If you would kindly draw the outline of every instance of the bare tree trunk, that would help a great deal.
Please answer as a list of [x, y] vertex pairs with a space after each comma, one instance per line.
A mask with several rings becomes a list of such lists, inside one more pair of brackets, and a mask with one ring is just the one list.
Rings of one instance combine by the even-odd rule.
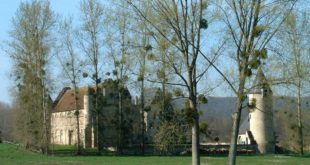
[[43, 153], [47, 155], [48, 154], [48, 150], [49, 146], [48, 147], [49, 142], [48, 131], [48, 120], [46, 102], [45, 94], [45, 90], [43, 80], [42, 81], [42, 85], [43, 89], [42, 94], [42, 100], [43, 116], [43, 127], [44, 125], [43, 132], [44, 139], [43, 142]]
[[144, 115], [144, 81], [142, 78], [141, 85], [141, 145], [140, 143], [141, 151], [141, 152], [143, 156], [145, 151], [144, 149], [145, 145], [144, 147], [145, 144], [144, 137], [145, 139], [144, 135], [145, 137], [144, 133], [145, 135], [145, 130]]
[[98, 103], [99, 102], [98, 97], [98, 74], [96, 71], [96, 84], [95, 99], [95, 104], [96, 118], [95, 116], [96, 120], [95, 125], [96, 133], [95, 131], [96, 135], [96, 139], [95, 140], [97, 148], [97, 154], [100, 155], [101, 153], [101, 139], [99, 135], [99, 113], [100, 115]]
[[[99, 90], [99, 86], [100, 80], [98, 74], [98, 52], [96, 43], [94, 42], [95, 43], [93, 46], [93, 52], [91, 52], [95, 55], [93, 55], [94, 59], [93, 63], [95, 74], [94, 73], [95, 87], [95, 114], [96, 112], [95, 121], [95, 134], [96, 138], [94, 138], [95, 144], [97, 148], [97, 155], [100, 155], [101, 153], [102, 146], [100, 145], [102, 144], [101, 140], [102, 140], [99, 134], [100, 133], [99, 128], [99, 123], [100, 119], [99, 118], [100, 114], [99, 103], [99, 94], [100, 94]], [[96, 41], [96, 36], [92, 36], [94, 41]]]
[[298, 112], [298, 131], [299, 139], [300, 155], [303, 155], [304, 154], [303, 143], [303, 130], [302, 119], [301, 104], [301, 83], [299, 79], [298, 86], [298, 100], [297, 98], [298, 106], [297, 108]]
[[[39, 76], [41, 82], [40, 87], [41, 85], [41, 98], [43, 118], [43, 141], [42, 139], [43, 147], [43, 154], [48, 154], [49, 146], [49, 126], [48, 128], [49, 122], [49, 117], [47, 111], [48, 111], [47, 98], [47, 93], [45, 87], [45, 77], [42, 71], [40, 69], [39, 72]], [[40, 68], [44, 68], [44, 64], [43, 61], [44, 57], [41, 45], [41, 43], [38, 38], [38, 42], [39, 50], [38, 49], [39, 64]]]
[[241, 119], [242, 103], [243, 102], [242, 98], [238, 97], [237, 104], [237, 110], [233, 115], [233, 124], [231, 136], [231, 139], [228, 158], [228, 165], [234, 165], [236, 164], [237, 146], [237, 140], [239, 132], [240, 120]]
[[142, 155], [144, 155], [145, 151], [145, 118], [144, 111], [145, 113], [145, 108], [144, 88], [145, 88], [144, 85], [145, 74], [146, 64], [146, 58], [148, 51], [146, 48], [149, 43], [149, 38], [145, 35], [147, 31], [145, 27], [143, 30], [144, 34], [142, 41], [143, 46], [144, 45], [143, 49], [144, 49], [141, 53], [142, 61], [140, 64], [140, 71], [138, 79], [138, 81], [141, 81], [141, 145], [140, 143], [141, 151]]
[[[119, 69], [120, 73], [119, 72], [118, 85], [119, 103], [119, 139], [119, 144], [118, 151], [121, 155], [122, 154], [123, 146], [123, 98], [122, 96], [124, 88], [124, 79], [123, 75], [124, 63], [122, 63]], [[122, 59], [125, 55], [125, 39], [126, 23], [125, 18], [123, 23], [122, 21], [122, 27], [121, 27], [123, 31], [121, 33], [121, 42], [122, 44], [121, 51]]]
[[190, 67], [188, 67], [189, 79], [189, 93], [190, 103], [189, 108], [191, 109], [192, 115], [192, 139], [192, 165], [200, 165], [200, 146], [199, 127], [199, 114], [197, 108], [197, 90], [196, 85], [197, 87], [196, 74], [196, 66], [192, 68]]
[[237, 95], [237, 104], [236, 111], [233, 115], [233, 125], [232, 129], [230, 146], [229, 151], [228, 160], [227, 165], [234, 165], [236, 164], [237, 146], [237, 139], [238, 137], [240, 124], [243, 102], [245, 99], [245, 95], [244, 91], [245, 81], [246, 77], [245, 76], [244, 70], [240, 70], [242, 71], [239, 71], [239, 89]]
[[76, 154], [79, 155], [81, 154], [80, 138], [80, 128], [79, 124], [80, 126], [79, 117], [79, 109], [78, 105], [77, 88], [75, 83], [75, 79], [73, 82], [74, 82], [73, 87], [74, 85], [74, 91], [75, 107], [75, 111], [76, 123], [77, 123], [76, 127], [77, 131], [76, 129], [77, 141], [77, 147]]
[[119, 86], [119, 93], [118, 91], [119, 99], [118, 103], [119, 105], [119, 135], [118, 150], [119, 154], [122, 154], [122, 150], [123, 144], [122, 146], [123, 140], [122, 142], [123, 138], [123, 118], [122, 114], [123, 116], [122, 108], [123, 110], [122, 99], [122, 92]]
[[200, 155], [199, 151], [200, 149], [199, 145], [200, 147], [199, 140], [199, 118], [197, 115], [193, 121], [192, 132], [192, 165], [200, 165]]

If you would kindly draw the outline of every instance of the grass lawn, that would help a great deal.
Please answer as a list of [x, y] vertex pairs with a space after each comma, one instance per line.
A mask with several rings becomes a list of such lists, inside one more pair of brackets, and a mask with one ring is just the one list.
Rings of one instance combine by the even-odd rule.
[[[107, 165], [190, 165], [191, 161], [191, 157], [172, 156], [174, 157], [162, 156], [45, 156], [27, 151], [14, 145], [6, 144], [0, 144], [0, 165], [37, 165], [35, 164], [43, 165]], [[269, 155], [265, 156], [237, 156], [237, 164], [240, 165], [302, 165], [310, 165], [310, 155], [302, 157], [287, 156], [277, 155]], [[204, 155], [201, 159], [201, 165], [225, 165], [227, 158], [220, 156], [204, 157]]]

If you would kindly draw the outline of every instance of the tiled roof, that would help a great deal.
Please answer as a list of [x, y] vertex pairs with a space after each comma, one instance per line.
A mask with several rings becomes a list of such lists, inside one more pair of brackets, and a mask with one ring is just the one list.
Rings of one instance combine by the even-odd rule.
[[[75, 106], [74, 95], [73, 89], [69, 88], [70, 87], [65, 87], [60, 93], [56, 99], [53, 106], [53, 112], [59, 112], [75, 110]], [[78, 109], [84, 109], [84, 95], [89, 92], [92, 93], [95, 91], [95, 85], [88, 87], [82, 87], [77, 89], [77, 93], [78, 99], [77, 104], [78, 102]], [[104, 83], [98, 84], [99, 90], [102, 90], [102, 88], [107, 88], [111, 90], [113, 91], [111, 92], [116, 92], [117, 85], [116, 81], [111, 79], [108, 79], [103, 82]], [[130, 94], [127, 88], [126, 87], [123, 94], [127, 97], [131, 98]], [[106, 96], [109, 97], [111, 96]]]
[[[75, 105], [73, 89], [67, 87], [65, 88], [64, 88], [57, 98], [54, 105], [53, 112], [59, 112], [75, 110]], [[78, 105], [79, 109], [83, 109], [84, 107], [84, 94], [87, 93], [88, 89], [87, 87], [82, 87], [84, 88], [78, 88], [77, 90], [78, 100]]]

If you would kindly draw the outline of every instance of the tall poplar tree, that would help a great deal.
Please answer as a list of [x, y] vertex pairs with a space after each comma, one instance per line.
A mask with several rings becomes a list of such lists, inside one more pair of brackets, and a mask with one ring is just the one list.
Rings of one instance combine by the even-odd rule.
[[76, 47], [76, 42], [74, 42], [75, 37], [76, 38], [73, 27], [72, 26], [72, 18], [65, 20], [61, 23], [61, 25], [59, 31], [60, 36], [59, 40], [60, 46], [59, 44], [59, 49], [60, 53], [58, 54], [57, 55], [60, 65], [61, 63], [63, 73], [65, 78], [69, 80], [71, 83], [73, 90], [74, 103], [75, 111], [74, 113], [76, 121], [76, 136], [77, 142], [76, 147], [76, 154], [79, 155], [81, 154], [81, 148], [80, 127], [80, 108], [77, 100], [82, 98], [78, 98], [78, 83], [82, 75], [81, 71], [82, 67], [80, 57], [77, 52]]
[[95, 84], [94, 101], [94, 113], [95, 115], [93, 119], [93, 123], [95, 134], [95, 145], [97, 148], [98, 155], [101, 151], [103, 146], [101, 146], [102, 142], [99, 129], [100, 129], [99, 118], [101, 113], [99, 84], [101, 83], [100, 70], [102, 63], [100, 60], [102, 60], [102, 56], [103, 38], [102, 34], [103, 30], [103, 21], [104, 17], [103, 6], [98, 0], [82, 0], [80, 6], [81, 12], [82, 12], [81, 16], [81, 20], [82, 24], [79, 35], [80, 47], [90, 65], [90, 69], [89, 74], [84, 74], [85, 78], [88, 75], [93, 80]]
[[118, 118], [118, 145], [117, 149], [119, 154], [122, 154], [122, 150], [125, 144], [126, 138], [125, 134], [127, 126], [125, 125], [126, 121], [126, 117], [124, 111], [126, 109], [126, 105], [124, 105], [124, 98], [123, 96], [126, 89], [126, 84], [128, 80], [128, 76], [131, 64], [130, 63], [130, 49], [129, 51], [130, 46], [128, 43], [132, 39], [130, 33], [130, 29], [132, 26], [132, 20], [130, 10], [128, 10], [128, 4], [124, 0], [119, 0], [114, 2], [112, 6], [111, 4], [110, 7], [106, 13], [106, 18], [108, 23], [106, 25], [106, 30], [110, 27], [115, 27], [110, 29], [106, 36], [105, 42], [107, 46], [107, 52], [109, 56], [112, 60], [113, 66], [113, 70], [111, 70], [106, 74], [110, 75], [111, 71], [116, 80], [118, 93], [118, 110], [117, 114]]
[[52, 34], [55, 23], [55, 15], [51, 9], [48, 1], [42, 1], [35, 0], [28, 2], [22, 2], [12, 20], [12, 29], [10, 32], [11, 39], [8, 43], [8, 52], [14, 64], [13, 72], [12, 74], [16, 81], [17, 90], [16, 94], [17, 106], [19, 112], [16, 123], [20, 132], [26, 133], [19, 138], [25, 143], [28, 148], [39, 150], [46, 154], [48, 153], [49, 139], [49, 133], [51, 100], [49, 96], [49, 75], [48, 64], [50, 61], [53, 39]]

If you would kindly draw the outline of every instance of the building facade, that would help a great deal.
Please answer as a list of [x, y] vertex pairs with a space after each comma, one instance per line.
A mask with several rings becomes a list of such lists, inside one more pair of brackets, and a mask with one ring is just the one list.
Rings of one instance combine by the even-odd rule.
[[[134, 107], [129, 91], [125, 88], [120, 91], [117, 85], [116, 81], [110, 79], [101, 84], [98, 90], [100, 90], [99, 94], [98, 113], [94, 107], [94, 87], [88, 87], [78, 88], [77, 93], [78, 98], [77, 102], [79, 114], [79, 128], [80, 142], [83, 147], [96, 147], [97, 141], [99, 139], [99, 145], [106, 147], [116, 147], [119, 141], [120, 127], [122, 128], [122, 138], [127, 138], [127, 140], [122, 140], [129, 143], [135, 139], [133, 135], [135, 131], [133, 130], [135, 122], [134, 118], [138, 115], [138, 111]], [[51, 144], [72, 145], [77, 144], [77, 125], [75, 105], [75, 100], [73, 94], [73, 90], [67, 87], [62, 90], [55, 102], [51, 117]], [[99, 117], [98, 134], [97, 133], [96, 120], [97, 115]], [[120, 106], [122, 107], [120, 112]]]
[[[51, 117], [51, 143], [54, 144], [72, 145], [77, 143], [77, 124], [75, 112], [75, 105], [73, 94], [73, 90], [69, 88], [64, 88], [60, 94], [59, 94], [58, 98], [55, 103]], [[80, 139], [84, 147], [94, 147], [94, 137], [93, 132], [94, 134], [93, 128], [89, 128], [90, 119], [89, 115], [90, 111], [88, 88], [80, 88], [77, 90], [78, 96], [79, 117]]]

